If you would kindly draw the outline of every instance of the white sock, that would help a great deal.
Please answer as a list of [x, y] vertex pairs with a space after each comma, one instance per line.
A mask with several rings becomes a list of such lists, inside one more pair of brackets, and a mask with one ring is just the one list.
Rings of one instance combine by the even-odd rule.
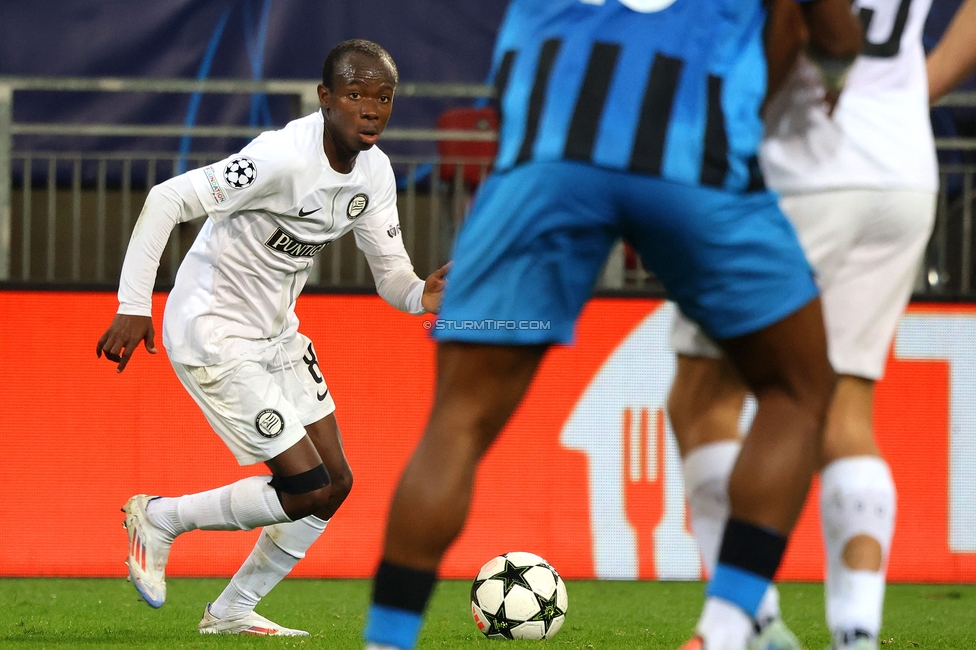
[[269, 484], [270, 476], [253, 476], [213, 490], [174, 498], [160, 498], [151, 500], [147, 506], [147, 514], [151, 523], [173, 537], [194, 529], [213, 530], [246, 530], [290, 521], [282, 507], [276, 491]]
[[[683, 474], [693, 533], [699, 545], [701, 556], [709, 578], [713, 574], [717, 563], [725, 526], [730, 510], [728, 491], [729, 478], [741, 448], [741, 441], [723, 441], [701, 445], [693, 449], [683, 461]], [[775, 585], [770, 584], [757, 612], [757, 621], [762, 625], [773, 619], [780, 617], [779, 594]]]
[[770, 583], [759, 606], [756, 615], [756, 621], [762, 629], [771, 621], [781, 617], [780, 603], [780, 599], [777, 587], [772, 583]]
[[704, 639], [707, 650], [746, 650], [748, 640], [755, 632], [753, 619], [741, 608], [729, 602], [717, 597], [708, 597], [697, 625], [696, 631]]
[[273, 525], [264, 528], [253, 550], [225, 589], [210, 607], [211, 614], [219, 619], [237, 618], [250, 613], [261, 599], [269, 593], [293, 568], [324, 530], [328, 522], [314, 516], [309, 516], [296, 521]]
[[683, 460], [683, 476], [693, 532], [698, 543], [705, 568], [709, 578], [713, 575], [717, 562], [725, 526], [730, 510], [728, 491], [729, 478], [741, 447], [741, 441], [724, 441], [701, 445], [693, 449]]
[[[828, 627], [834, 637], [858, 630], [866, 632], [877, 638], [880, 631], [885, 587], [885, 576], [893, 531], [896, 506], [896, 494], [888, 465], [884, 460], [874, 456], [854, 456], [840, 459], [829, 464], [821, 473], [821, 520], [825, 542], [827, 578], [825, 582], [826, 614]], [[843, 563], [844, 548], [849, 540], [858, 535], [866, 535], [878, 541], [882, 551], [881, 571], [852, 570]]]

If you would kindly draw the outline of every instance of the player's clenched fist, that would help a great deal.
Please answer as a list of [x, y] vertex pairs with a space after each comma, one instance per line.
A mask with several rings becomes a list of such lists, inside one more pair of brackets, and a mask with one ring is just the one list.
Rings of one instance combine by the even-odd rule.
[[117, 372], [122, 372], [139, 343], [144, 341], [147, 351], [151, 354], [156, 354], [157, 350], [154, 344], [154, 329], [151, 317], [125, 314], [117, 314], [110, 326], [100, 338], [96, 347], [96, 354], [100, 359], [104, 351], [106, 358], [110, 361], [118, 363]]

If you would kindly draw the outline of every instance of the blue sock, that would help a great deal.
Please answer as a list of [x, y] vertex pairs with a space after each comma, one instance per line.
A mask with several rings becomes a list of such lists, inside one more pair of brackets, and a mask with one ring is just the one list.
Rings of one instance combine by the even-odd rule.
[[707, 596], [721, 598], [734, 604], [745, 611], [750, 617], [755, 618], [760, 604], [771, 582], [759, 575], [731, 566], [719, 563], [708, 585], [706, 592]]
[[787, 538], [774, 531], [738, 520], [730, 519], [725, 529], [717, 567], [706, 591], [707, 596], [720, 598], [736, 605], [745, 611], [750, 617], [755, 618], [762, 600], [777, 570], [785, 551]]
[[369, 610], [363, 635], [366, 642], [392, 646], [404, 650], [412, 650], [415, 646], [421, 629], [423, 612], [435, 585], [436, 577], [434, 573], [396, 565], [383, 561], [378, 568], [374, 582], [373, 601]]
[[366, 642], [392, 646], [404, 650], [412, 650], [416, 644], [422, 624], [422, 615], [416, 612], [380, 605], [373, 603], [368, 610], [367, 620], [363, 636]]

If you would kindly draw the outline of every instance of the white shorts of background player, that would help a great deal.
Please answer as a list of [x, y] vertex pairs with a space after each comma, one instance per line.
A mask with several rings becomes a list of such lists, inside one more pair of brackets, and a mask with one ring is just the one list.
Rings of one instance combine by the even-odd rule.
[[[817, 275], [817, 283], [821, 290], [830, 361], [837, 373], [877, 380], [883, 375], [890, 345], [899, 320], [910, 298], [918, 273], [919, 266], [933, 227], [936, 202], [935, 193], [927, 190], [844, 189], [784, 195], [780, 205], [794, 226], [806, 254]], [[691, 356], [718, 358], [722, 353], [694, 322], [677, 310], [669, 341], [675, 352]]]

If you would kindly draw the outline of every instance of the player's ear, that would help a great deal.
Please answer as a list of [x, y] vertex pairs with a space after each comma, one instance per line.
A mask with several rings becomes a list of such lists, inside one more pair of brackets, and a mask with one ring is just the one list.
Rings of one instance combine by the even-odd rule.
[[324, 112], [331, 107], [331, 91], [323, 84], [319, 84], [317, 87], [317, 92], [320, 104]]

